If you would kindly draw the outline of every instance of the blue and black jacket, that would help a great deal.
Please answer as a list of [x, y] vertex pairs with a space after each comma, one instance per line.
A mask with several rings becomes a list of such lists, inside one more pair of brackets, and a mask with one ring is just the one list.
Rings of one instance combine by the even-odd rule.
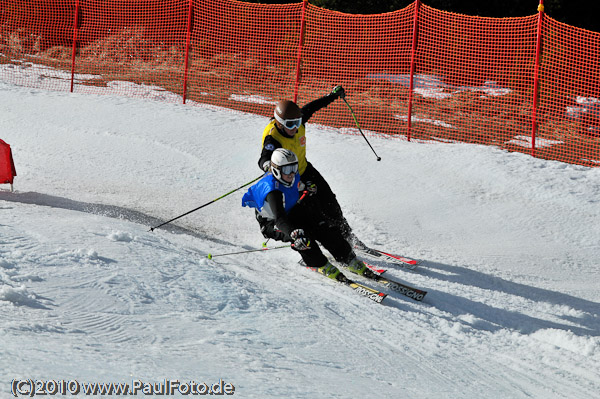
[[[300, 175], [297, 173], [292, 187], [284, 187], [271, 173], [267, 173], [259, 181], [249, 188], [242, 198], [242, 205], [256, 209], [257, 214], [257, 218], [262, 227], [264, 223], [274, 224], [275, 228], [280, 231], [286, 236], [284, 241], [290, 241], [289, 237], [292, 231], [299, 227], [293, 225], [288, 216], [290, 212], [297, 204], [300, 198], [299, 186], [300, 184]], [[261, 223], [262, 218], [265, 222]]]

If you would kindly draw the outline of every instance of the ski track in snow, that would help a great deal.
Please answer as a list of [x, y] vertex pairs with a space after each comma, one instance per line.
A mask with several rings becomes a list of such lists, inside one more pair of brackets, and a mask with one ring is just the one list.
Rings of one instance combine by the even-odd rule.
[[[429, 292], [421, 304], [392, 292], [381, 306], [297, 264], [298, 255], [288, 249], [209, 259], [207, 255], [260, 247], [262, 240], [251, 211], [239, 206], [242, 191], [151, 233], [148, 228], [194, 208], [258, 176], [256, 139], [267, 119], [211, 107], [187, 106], [115, 97], [47, 92], [0, 84], [2, 138], [13, 147], [17, 172], [14, 194], [0, 188], [0, 340], [1, 374], [0, 396], [9, 394], [11, 378], [68, 379], [111, 382], [172, 379], [216, 382], [221, 379], [236, 385], [236, 398], [357, 398], [366, 396], [443, 398], [597, 398], [600, 391], [600, 328], [598, 284], [600, 170], [536, 159], [492, 148], [457, 144], [417, 144], [369, 137], [384, 161], [374, 163], [361, 137], [338, 135], [334, 129], [309, 125], [309, 157], [330, 182], [358, 236], [373, 246], [424, 260], [414, 273], [386, 264], [393, 278]], [[376, 282], [354, 279], [378, 289]]]

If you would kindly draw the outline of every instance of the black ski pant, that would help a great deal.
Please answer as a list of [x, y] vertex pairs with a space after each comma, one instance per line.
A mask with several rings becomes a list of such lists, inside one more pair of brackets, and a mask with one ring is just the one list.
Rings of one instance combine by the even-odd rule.
[[333, 227], [338, 229], [346, 240], [351, 237], [352, 231], [345, 217], [335, 195], [327, 182], [313, 165], [308, 161], [307, 168], [301, 176], [301, 179], [304, 183], [309, 182], [316, 184], [317, 188], [317, 193], [312, 198], [317, 200], [317, 205], [324, 216], [326, 221]]
[[306, 198], [303, 202], [295, 206], [290, 212], [289, 217], [293, 224], [298, 226], [304, 230], [305, 234], [310, 240], [310, 249], [298, 251], [307, 266], [312, 267], [320, 267], [326, 264], [328, 260], [323, 253], [319, 245], [320, 243], [338, 262], [347, 263], [355, 257], [354, 251], [336, 226], [332, 226], [325, 218], [323, 214], [315, 204], [316, 198]]
[[[355, 257], [355, 253], [347, 241], [336, 226], [330, 224], [321, 211], [316, 199], [312, 196], [310, 197], [305, 197], [303, 201], [295, 205], [288, 215], [290, 222], [295, 228], [304, 230], [305, 234], [310, 240], [310, 249], [298, 251], [308, 267], [320, 267], [326, 264], [327, 260], [320, 247], [319, 242], [338, 262], [347, 263]], [[273, 221], [262, 217], [256, 212], [256, 217], [261, 227], [261, 231], [264, 237], [286, 242], [292, 242], [291, 236], [277, 229]]]

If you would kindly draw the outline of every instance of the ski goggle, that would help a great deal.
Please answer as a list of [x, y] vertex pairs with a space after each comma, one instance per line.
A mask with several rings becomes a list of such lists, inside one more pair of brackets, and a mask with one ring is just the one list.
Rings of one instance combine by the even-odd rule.
[[280, 123], [285, 127], [289, 129], [299, 128], [301, 126], [302, 122], [302, 118], [290, 119], [283, 119], [277, 115], [275, 114], [274, 116], [276, 120]]
[[296, 163], [293, 164], [290, 164], [282, 166], [280, 168], [281, 173], [286, 175], [298, 173], [298, 164]]

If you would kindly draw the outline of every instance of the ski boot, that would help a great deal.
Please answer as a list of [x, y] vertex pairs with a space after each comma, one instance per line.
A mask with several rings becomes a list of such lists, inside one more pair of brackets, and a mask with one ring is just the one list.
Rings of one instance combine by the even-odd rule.
[[319, 273], [320, 273], [331, 279], [336, 280], [340, 280], [340, 277], [341, 273], [339, 269], [333, 265], [328, 261], [327, 262], [324, 266], [318, 268]]
[[347, 266], [349, 270], [353, 273], [360, 275], [364, 275], [368, 273], [370, 271], [364, 262], [355, 257], [355, 258], [350, 261]]

